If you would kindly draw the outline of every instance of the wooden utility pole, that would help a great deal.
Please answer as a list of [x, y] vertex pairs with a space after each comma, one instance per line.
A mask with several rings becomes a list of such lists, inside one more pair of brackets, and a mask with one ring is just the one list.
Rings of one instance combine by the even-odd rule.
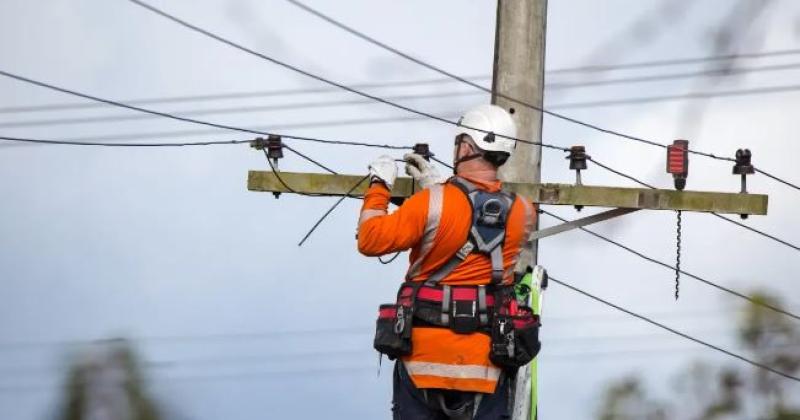
[[[542, 112], [509, 99], [513, 98], [528, 104], [532, 104], [541, 109], [543, 104], [547, 0], [498, 0], [492, 93], [492, 103], [504, 108], [511, 113], [518, 130], [517, 137], [524, 140], [540, 142], [542, 129]], [[539, 184], [541, 175], [541, 146], [518, 142], [514, 152], [509, 160], [500, 170], [500, 178], [505, 182]], [[525, 267], [533, 267], [537, 260], [538, 241], [534, 240], [529, 251], [518, 262]]]
[[[542, 112], [507, 98], [513, 98], [521, 102], [534, 105], [540, 109], [543, 105], [547, 0], [498, 0], [496, 26], [492, 95], [492, 102], [510, 112], [517, 125], [517, 137], [524, 140], [540, 142], [542, 131]], [[539, 184], [541, 176], [541, 146], [517, 142], [515, 150], [510, 159], [500, 170], [501, 181], [533, 184]], [[515, 383], [515, 395], [512, 414], [514, 420], [533, 420], [537, 418], [537, 363], [535, 361], [519, 370]], [[517, 263], [520, 270], [532, 269], [538, 262], [538, 239], [533, 239]], [[537, 286], [531, 290], [538, 304], [540, 290]]]

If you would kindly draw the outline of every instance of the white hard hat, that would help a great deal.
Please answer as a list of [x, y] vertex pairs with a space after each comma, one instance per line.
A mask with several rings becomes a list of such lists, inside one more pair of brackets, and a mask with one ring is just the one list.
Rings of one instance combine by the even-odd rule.
[[473, 108], [464, 113], [459, 120], [456, 128], [455, 137], [465, 133], [472, 138], [477, 147], [484, 151], [497, 151], [511, 154], [515, 148], [517, 128], [510, 114], [504, 109], [495, 105], [484, 104]]

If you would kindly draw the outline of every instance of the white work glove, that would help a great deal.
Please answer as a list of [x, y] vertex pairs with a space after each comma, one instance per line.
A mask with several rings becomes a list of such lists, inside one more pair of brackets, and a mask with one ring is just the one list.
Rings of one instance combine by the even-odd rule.
[[406, 161], [405, 172], [410, 176], [424, 189], [428, 188], [437, 183], [441, 183], [445, 180], [439, 173], [437, 169], [431, 163], [424, 159], [421, 155], [413, 153], [404, 154], [404, 160]]
[[377, 180], [383, 181], [390, 190], [391, 190], [397, 176], [398, 170], [395, 162], [393, 158], [386, 155], [382, 155], [376, 159], [368, 166], [369, 170], [370, 182]]

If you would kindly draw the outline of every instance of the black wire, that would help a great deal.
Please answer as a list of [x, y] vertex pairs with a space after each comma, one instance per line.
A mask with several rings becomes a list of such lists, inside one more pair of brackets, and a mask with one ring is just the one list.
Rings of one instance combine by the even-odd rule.
[[[354, 88], [328, 79], [279, 60], [275, 58], [256, 51], [180, 19], [140, 0], [128, 0], [133, 3], [161, 16], [171, 21], [229, 46], [310, 78], [389, 106], [445, 123], [489, 134], [489, 131], [463, 125], [449, 119], [418, 110]], [[545, 145], [538, 141], [526, 140], [494, 133], [496, 136], [528, 144], [567, 150], [554, 145]], [[472, 85], [479, 86], [460, 76], [457, 80]], [[449, 73], [442, 73], [449, 76]]]
[[[756, 95], [776, 93], [792, 92], [800, 90], [800, 85], [783, 85], [779, 86], [774, 86], [745, 89], [722, 91], [698, 92], [691, 92], [683, 94], [637, 97], [631, 97], [615, 99], [607, 99], [595, 101], [590, 101], [554, 104], [549, 107], [551, 109], [580, 109], [626, 105], [683, 100]], [[736, 160], [713, 155], [709, 156], [703, 152], [693, 151], [689, 152], [714, 158], [720, 160]]]
[[345, 141], [328, 140], [304, 136], [289, 135], [227, 125], [189, 118], [135, 106], [112, 100], [106, 99], [64, 88], [0, 70], [0, 75], [5, 76], [20, 81], [67, 94], [135, 111], [199, 125], [203, 125], [216, 128], [262, 135], [277, 135], [289, 139], [293, 139], [303, 141], [309, 141], [329, 144], [350, 145], [354, 145], [370, 147], [378, 147], [390, 149], [407, 149], [410, 147], [405, 147]]
[[794, 244], [770, 234], [764, 232], [742, 223], [724, 216], [717, 213], [712, 212], [711, 214], [721, 219], [751, 231], [760, 235], [767, 238], [782, 244], [795, 250], [800, 252], [800, 246]]
[[[556, 90], [608, 85], [674, 80], [702, 76], [733, 76], [737, 74], [786, 70], [800, 68], [800, 63], [783, 64], [744, 68], [716, 69], [690, 72], [659, 74], [645, 76], [586, 81], [546, 83], [545, 90]], [[224, 93], [131, 99], [123, 101], [129, 104], [155, 104], [189, 102], [199, 102], [232, 99], [242, 99], [336, 92], [341, 89], [332, 87], [284, 89], [255, 92], [232, 92]], [[100, 108], [107, 105], [99, 103], [57, 103], [40, 105], [9, 107], [0, 108], [0, 114]], [[452, 83], [458, 81], [448, 77], [443, 78], [388, 82], [362, 83], [352, 84], [351, 87], [362, 88], [385, 88]], [[215, 112], [246, 112], [272, 109], [272, 105], [263, 107], [246, 107], [221, 109]], [[574, 104], [553, 104], [551, 108], [579, 108], [581, 103]], [[471, 76], [468, 80], [480, 80], [491, 79], [491, 76]], [[711, 97], [714, 93], [707, 93], [702, 97]], [[420, 94], [420, 98], [433, 96]], [[664, 97], [664, 100], [669, 100], [673, 97]], [[285, 106], [294, 107], [295, 103]], [[746, 91], [732, 91], [730, 92], [748, 92]], [[657, 96], [651, 101], [657, 101]], [[591, 106], [591, 102], [584, 106]]]
[[[176, 111], [170, 113], [185, 116], [192, 116], [267, 111], [281, 110], [304, 109], [322, 107], [333, 107], [373, 103], [371, 99], [347, 99], [343, 100], [304, 102], [251, 106], [242, 106], [206, 109], [196, 109]], [[117, 122], [124, 121], [133, 121], [152, 118], [159, 118], [163, 116], [150, 114], [136, 114], [132, 115], [119, 115], [48, 119], [19, 121], [13, 121], [0, 123], [0, 128], [14, 128], [34, 126], [67, 125], [76, 124]], [[410, 100], [446, 98], [464, 96], [473, 96], [481, 93], [477, 92], [452, 91], [447, 92], [389, 96], [388, 99], [406, 99]]]
[[798, 190], [800, 190], [800, 186], [798, 186], [798, 185], [785, 180], [760, 169], [756, 168], [755, 168], [757, 172], [762, 174], [774, 180], [792, 188]]
[[289, 192], [303, 196], [314, 197], [327, 197], [332, 196], [331, 194], [315, 193], [310, 193], [300, 192], [294, 189], [287, 184], [280, 175], [279, 171], [275, 167], [269, 157], [265, 149], [264, 152], [267, 162], [276, 178], [283, 187]]
[[393, 256], [389, 259], [385, 261], [379, 256], [378, 259], [381, 264], [387, 265], [391, 263], [396, 260], [398, 256], [403, 252], [401, 251], [399, 251]]
[[[109, 135], [76, 137], [68, 138], [62, 141], [69, 142], [106, 142], [110, 140], [135, 140], [153, 138], [197, 136], [202, 135], [213, 135], [219, 132], [214, 129], [203, 129], [201, 130], [188, 130], [117, 134]], [[427, 118], [416, 116], [406, 116], [402, 117], [392, 117], [345, 119], [272, 125], [268, 128], [281, 129], [290, 129], [310, 128], [372, 124], [426, 120]], [[323, 144], [356, 146], [394, 150], [412, 150], [413, 146], [402, 146], [364, 142], [320, 139], [316, 138], [306, 138], [298, 136], [292, 136], [296, 139]], [[263, 127], [248, 127], [254, 129], [260, 129]]]
[[232, 145], [249, 143], [253, 140], [236, 140], [214, 141], [185, 142], [175, 143], [117, 143], [97, 142], [75, 141], [50, 140], [0, 136], [0, 140], [25, 143], [44, 144], [59, 145], [82, 146], [122, 147], [173, 147], [196, 146], [225, 145]]
[[699, 57], [676, 59], [669, 59], [634, 63], [630, 63], [610, 65], [591, 65], [578, 67], [555, 69], [548, 71], [552, 73], [591, 72], [602, 72], [612, 70], [653, 67], [667, 66], [687, 64], [702, 63], [713, 61], [725, 61], [746, 58], [757, 58], [770, 57], [800, 54], [800, 49], [788, 49], [784, 50], [767, 51], [748, 53], [741, 53]]
[[283, 144], [282, 147], [287, 150], [288, 150], [306, 160], [323, 169], [332, 174], [338, 174], [337, 172], [320, 163], [316, 160], [302, 153], [287, 145]]
[[351, 188], [330, 207], [317, 221], [301, 240], [297, 245], [301, 247], [310, 236], [332, 211], [339, 206], [344, 199], [349, 197], [354, 198], [350, 194], [354, 191], [369, 177], [369, 173], [362, 178]]
[[[286, 0], [291, 3], [351, 34], [368, 42], [421, 66], [475, 88], [562, 120], [601, 132], [659, 147], [666, 148], [667, 145], [650, 140], [608, 129], [549, 110], [537, 105], [511, 97], [486, 87], [414, 57], [350, 27], [314, 9], [295, 0]], [[216, 39], [243, 50], [250, 51], [218, 36], [184, 22], [150, 6], [146, 6], [139, 0], [130, 0], [183, 25], [192, 28]], [[736, 161], [732, 158], [719, 157], [710, 153], [691, 150], [688, 152], [721, 160]], [[315, 75], [311, 75], [301, 70], [301, 73], [331, 84], [337, 84]], [[343, 89], [359, 94], [363, 93], [342, 85]], [[411, 112], [420, 112], [415, 110], [404, 109]], [[277, 60], [266, 58], [275, 63]], [[263, 56], [263, 54], [255, 53], [256, 55]], [[292, 67], [282, 64], [288, 68]], [[381, 102], [387, 103], [377, 98]], [[439, 118], [435, 119], [444, 120]]]
[[[626, 98], [591, 101], [586, 102], [558, 103], [550, 105], [549, 109], [574, 109], [604, 107], [680, 100], [738, 96], [788, 92], [800, 90], [800, 85], [789, 85], [739, 90], [708, 92], [693, 92], [685, 94]], [[267, 111], [342, 106], [364, 104], [374, 102], [370, 99], [324, 101], [283, 104], [229, 107], [194, 110], [176, 111], [175, 113], [186, 116], [191, 115], [195, 116], [204, 115]], [[139, 120], [157, 117], [153, 115], [112, 115], [110, 116], [98, 116], [15, 121], [0, 123], [0, 128], [17, 128], [21, 127], [114, 122]], [[450, 92], [391, 96], [383, 97], [387, 99], [430, 99], [477, 95], [481, 92], [471, 92], [456, 91]], [[771, 175], [773, 179], [791, 186], [788, 182]]]
[[[671, 270], [675, 270], [684, 275], [707, 285], [740, 298], [748, 301], [753, 304], [766, 308], [794, 319], [800, 321], [800, 316], [781, 308], [751, 297], [739, 292], [674, 266], [646, 255], [632, 248], [598, 233], [585, 227], [580, 227], [579, 229], [595, 237], [620, 248], [645, 260]], [[569, 222], [569, 220], [548, 211], [540, 208], [540, 212], [563, 222]]]
[[[155, 104], [210, 101], [232, 99], [243, 99], [297, 95], [315, 93], [339, 92], [340, 89], [333, 87], [316, 87], [312, 88], [281, 89], [255, 92], [251, 91], [179, 96], [145, 98], [124, 100], [124, 102], [130, 104]], [[10, 107], [0, 108], [0, 114], [12, 113], [69, 110], [98, 108], [107, 105], [98, 103], [58, 103], [51, 104]], [[452, 83], [453, 79], [447, 78], [401, 81], [393, 82], [357, 83], [350, 86], [361, 88], [383, 88]], [[474, 76], [468, 78], [479, 80], [492, 78], [489, 76]]]
[[433, 160], [438, 163], [450, 169], [453, 169], [453, 166], [439, 159], [434, 156], [431, 156], [431, 160]]
[[[769, 239], [798, 251], [800, 251], [800, 246], [791, 243], [775, 236], [739, 222], [720, 215], [714, 211], [709, 213], [721, 219], [751, 231]], [[596, 164], [600, 167], [608, 171], [624, 177], [638, 184], [652, 189], [656, 189], [655, 187], [640, 180], [630, 175], [621, 172], [599, 162], [595, 159], [587, 155], [587, 159], [588, 159]]]
[[552, 281], [580, 294], [632, 316], [679, 336], [717, 351], [740, 360], [753, 366], [773, 373], [795, 381], [800, 382], [800, 377], [794, 376], [790, 374], [776, 369], [767, 365], [745, 357], [741, 355], [722, 348], [667, 326], [645, 316], [639, 314], [603, 299], [555, 278], [551, 274], [547, 277]]
[[712, 76], [719, 77], [734, 76], [739, 74], [763, 72], [768, 71], [779, 71], [800, 68], [800, 63], [789, 63], [787, 64], [770, 65], [753, 67], [729, 68], [721, 68], [688, 72], [657, 74], [653, 75], [596, 80], [572, 82], [548, 83], [545, 84], [545, 89], [567, 89], [579, 87], [603, 86], [607, 85], [626, 84], [647, 82], [664, 81], [691, 78], [702, 76]]
[[[388, 45], [332, 18], [296, 0], [287, 0], [292, 4], [359, 38], [421, 66], [475, 88], [530, 108], [559, 119], [604, 133], [662, 148], [667, 148], [665, 144], [605, 128], [555, 112], [534, 104], [514, 98], [478, 84], [472, 81], [426, 62]], [[672, 60], [662, 60], [661, 63], [681, 63], [750, 57], [795, 54], [800, 53], [800, 49], [764, 53], [732, 54], [722, 56]], [[131, 0], [181, 24], [199, 31], [228, 44], [244, 50], [250, 51], [229, 41], [188, 24], [154, 8], [144, 5], [140, 0]], [[735, 162], [734, 158], [718, 156], [712, 153], [695, 150], [687, 149], [689, 153], [719, 160]], [[337, 85], [336, 83], [302, 71], [301, 73], [327, 83]], [[341, 87], [354, 93], [366, 95], [362, 92], [339, 85]], [[579, 68], [583, 71], [588, 68], [600, 69], [604, 66], [590, 66]], [[778, 181], [800, 190], [800, 188], [783, 180]], [[562, 69], [561, 72], [578, 71], [577, 69]], [[374, 97], [372, 98], [391, 105], [392, 104]], [[408, 111], [418, 113], [419, 111], [403, 108]], [[631, 64], [630, 67], [642, 66], [640, 64]], [[696, 95], [711, 95], [711, 93], [700, 93]], [[440, 118], [435, 118], [446, 122], [454, 123]], [[277, 60], [267, 58], [273, 62]]]

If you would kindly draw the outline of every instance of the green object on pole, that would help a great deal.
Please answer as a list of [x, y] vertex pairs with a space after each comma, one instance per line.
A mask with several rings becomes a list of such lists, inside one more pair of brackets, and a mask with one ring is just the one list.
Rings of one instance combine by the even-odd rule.
[[[531, 362], [530, 375], [531, 386], [530, 405], [531, 410], [530, 419], [533, 420], [538, 420], [538, 382], [537, 378], [538, 368], [538, 356]], [[527, 272], [521, 283], [526, 283], [530, 285], [530, 306], [537, 315], [541, 316], [541, 290], [539, 282], [532, 283], [532, 274]]]

